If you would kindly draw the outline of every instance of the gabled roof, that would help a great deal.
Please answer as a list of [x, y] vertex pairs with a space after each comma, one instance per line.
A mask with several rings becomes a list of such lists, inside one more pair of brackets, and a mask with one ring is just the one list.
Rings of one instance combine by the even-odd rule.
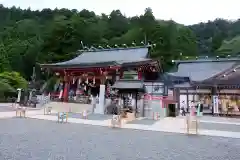
[[214, 77], [222, 73], [232, 69], [235, 66], [240, 62], [240, 59], [220, 59], [218, 60], [198, 60], [176, 61], [178, 65], [178, 70], [177, 72], [169, 73], [168, 74], [172, 76], [181, 77], [187, 77], [192, 81], [193, 81], [197, 82], [206, 80]]
[[93, 51], [85, 51], [82, 53], [77, 57], [71, 60], [63, 62], [51, 64], [42, 64], [41, 66], [46, 68], [57, 67], [64, 68], [64, 67], [68, 68], [81, 67], [86, 67], [93, 66], [95, 67], [109, 65], [118, 65], [134, 63], [141, 63], [152, 60], [148, 58], [148, 47], [135, 47], [133, 48], [123, 48], [105, 49]]
[[206, 81], [206, 83], [219, 84], [232, 84], [239, 85], [240, 73], [240, 65], [236, 65], [231, 69], [227, 70], [218, 75], [213, 78], [210, 79]]

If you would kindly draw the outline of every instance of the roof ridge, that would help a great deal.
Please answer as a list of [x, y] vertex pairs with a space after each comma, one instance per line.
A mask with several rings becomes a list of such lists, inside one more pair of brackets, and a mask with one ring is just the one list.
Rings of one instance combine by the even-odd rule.
[[214, 76], [207, 78], [209, 79], [203, 80], [206, 81], [218, 78], [224, 75], [231, 70], [234, 70], [232, 69], [237, 68], [235, 67], [239, 65], [235, 63], [236, 64], [234, 64], [230, 67], [219, 73]]
[[211, 58], [207, 59], [202, 59], [188, 60], [172, 60], [176, 63], [197, 63], [212, 62], [225, 62], [236, 61], [240, 61], [240, 58], [234, 57], [236, 58], [226, 58], [212, 59], [214, 58], [210, 59]]
[[149, 46], [135, 46], [135, 47], [121, 48], [109, 48], [99, 49], [87, 51], [82, 50], [78, 50], [78, 52], [83, 52], [80, 54], [84, 53], [99, 52], [110, 51], [125, 50], [131, 50], [138, 49], [149, 48]]

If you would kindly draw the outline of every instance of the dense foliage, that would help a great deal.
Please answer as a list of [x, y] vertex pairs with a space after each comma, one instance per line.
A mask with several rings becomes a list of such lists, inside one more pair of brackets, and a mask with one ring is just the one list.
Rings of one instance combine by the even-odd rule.
[[0, 73], [0, 102], [4, 99], [5, 95], [6, 97], [14, 95], [16, 96], [16, 94], [14, 94], [18, 88], [23, 88], [23, 89], [27, 88], [27, 81], [22, 77], [21, 77], [19, 73], [15, 72], [4, 72]]
[[164, 59], [166, 68], [172, 59], [179, 58], [180, 54], [187, 55], [197, 55], [197, 50], [196, 39], [194, 33], [189, 28], [171, 21], [164, 21], [156, 20], [150, 8], [146, 9], [143, 15], [134, 17], [127, 18], [118, 10], [114, 10], [108, 15], [103, 14], [99, 16], [94, 13], [87, 10], [83, 10], [79, 12], [77, 10], [59, 9], [52, 10], [46, 9], [40, 11], [22, 10], [14, 7], [10, 9], [0, 6], [0, 50], [1, 54], [0, 59], [0, 72], [5, 71], [15, 71], [19, 73], [29, 80], [32, 73], [32, 67], [39, 63], [46, 63], [57, 62], [67, 60], [76, 56], [75, 52], [85, 46], [89, 47], [93, 46], [96, 47], [101, 46], [105, 48], [108, 46], [114, 47], [116, 43], [119, 47], [125, 44], [132, 47], [134, 42], [138, 45], [142, 45], [141, 42], [156, 44], [156, 46], [151, 53], [152, 57]]
[[240, 52], [240, 36], [239, 38], [240, 32], [240, 19], [235, 21], [230, 21], [221, 19], [217, 19], [214, 21], [210, 21], [206, 23], [201, 23], [194, 25], [190, 26], [191, 29], [195, 34], [197, 38], [198, 47], [198, 51], [200, 54], [211, 55], [220, 55], [218, 56], [227, 55], [233, 55], [231, 56], [238, 55]]
[[[141, 16], [130, 17], [126, 17], [118, 10], [114, 10], [108, 15], [102, 14], [101, 16], [97, 15], [93, 12], [86, 10], [81, 11], [64, 9], [57, 9], [53, 10], [47, 9], [40, 11], [23, 10], [13, 7], [10, 9], [0, 5], [0, 73], [14, 71], [19, 73], [29, 81], [32, 73], [32, 67], [39, 63], [46, 63], [57, 62], [67, 60], [76, 56], [76, 51], [85, 47], [96, 47], [101, 46], [106, 48], [108, 45], [112, 47], [116, 44], [120, 46], [124, 44], [128, 46], [132, 46], [134, 41], [137, 45], [141, 45], [141, 42], [156, 44], [151, 51], [151, 57], [161, 59], [164, 65], [164, 69], [167, 70], [171, 64], [171, 59], [178, 59], [184, 56], [193, 57], [204, 54], [212, 55], [221, 54], [228, 54], [232, 52], [238, 52], [238, 42], [229, 40], [232, 38], [240, 39], [236, 37], [240, 32], [239, 27], [240, 21], [235, 22], [231, 22], [219, 19], [213, 22], [203, 23], [191, 26], [186, 26], [178, 24], [173, 21], [167, 21], [157, 20], [154, 16], [151, 9], [147, 8]], [[41, 71], [37, 71], [38, 77]]]

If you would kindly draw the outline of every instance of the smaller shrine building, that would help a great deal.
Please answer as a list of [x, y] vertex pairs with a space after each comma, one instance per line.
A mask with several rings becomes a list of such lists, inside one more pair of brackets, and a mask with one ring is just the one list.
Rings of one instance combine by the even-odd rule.
[[177, 69], [178, 70], [167, 73], [168, 78], [172, 83], [172, 87], [175, 93], [178, 104], [178, 108], [184, 106], [189, 106], [191, 102], [200, 102], [204, 104], [204, 109], [203, 113], [208, 114], [218, 114], [222, 115], [227, 114], [236, 115], [240, 115], [240, 77], [240, 58], [219, 58], [211, 59], [207, 59], [187, 60], [178, 60], [174, 61]]

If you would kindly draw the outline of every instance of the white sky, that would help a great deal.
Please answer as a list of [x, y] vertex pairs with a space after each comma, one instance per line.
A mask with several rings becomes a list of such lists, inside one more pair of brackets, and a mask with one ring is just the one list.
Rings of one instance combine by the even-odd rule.
[[213, 20], [216, 18], [221, 18], [234, 20], [240, 18], [240, 14], [239, 10], [240, 2], [239, 0], [185, 0], [0, 0], [0, 3], [8, 7], [15, 5], [16, 7], [27, 8], [29, 7], [34, 10], [38, 9], [49, 8], [53, 9], [57, 7], [58, 8], [65, 8], [82, 10], [83, 8], [93, 11], [98, 14], [104, 13], [109, 14], [112, 10], [116, 9], [120, 9], [125, 16], [131, 16], [143, 14], [146, 7], [152, 8], [154, 14], [157, 19], [162, 19], [167, 20], [171, 19], [179, 23], [186, 24], [186, 25], [193, 24], [200, 22], [205, 22], [209, 20]]

